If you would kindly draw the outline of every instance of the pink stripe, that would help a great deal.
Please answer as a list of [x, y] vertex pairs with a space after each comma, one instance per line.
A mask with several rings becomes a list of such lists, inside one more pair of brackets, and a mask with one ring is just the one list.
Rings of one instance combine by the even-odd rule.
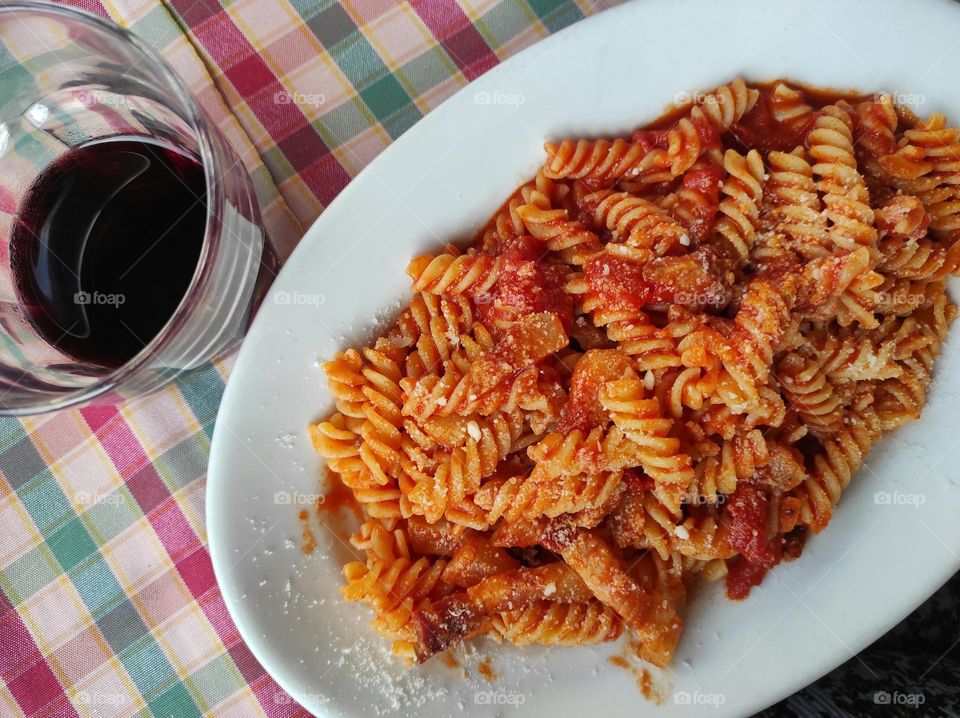
[[119, 413], [116, 406], [108, 405], [96, 405], [83, 408], [79, 410], [82, 417], [94, 433], [96, 433]]
[[244, 642], [239, 642], [227, 650], [247, 684], [251, 684], [263, 676], [265, 672], [263, 668], [255, 658]]
[[150, 463], [148, 458], [142, 446], [120, 413], [98, 432], [101, 445], [124, 480], [131, 478], [142, 468]]
[[[350, 180], [350, 176], [331, 153], [329, 148], [297, 107], [289, 104], [283, 106], [284, 113], [290, 113], [283, 123], [277, 122], [278, 108], [272, 97], [284, 89], [255, 49], [214, 0], [172, 0], [173, 6], [190, 27], [194, 36], [238, 92], [242, 96], [257, 119], [309, 189], [323, 204], [328, 204]], [[261, 147], [264, 143], [261, 138], [253, 137], [254, 142]]]
[[0, 653], [0, 677], [4, 682], [8, 682], [28, 665], [41, 657], [39, 651], [34, 643], [28, 630], [22, 622], [18, 614], [12, 607], [5, 593], [0, 590], [0, 646], [4, 646]]
[[91, 12], [91, 13], [105, 17], [109, 17], [107, 12], [99, 0], [60, 0], [65, 4]]
[[76, 683], [95, 669], [101, 666], [108, 658], [109, 647], [105, 648], [105, 642], [96, 624], [86, 628], [55, 650], [53, 656], [64, 672], [63, 680], [67, 684], [71, 685]]
[[209, 555], [203, 547], [198, 546], [196, 550], [177, 562], [176, 566], [185, 584], [195, 598], [199, 599], [216, 586], [215, 576]]
[[59, 718], [73, 717], [78, 715], [75, 709], [66, 696], [61, 685], [45, 661], [39, 659], [35, 664], [7, 684], [8, 689], [24, 713], [29, 718], [41, 715], [55, 715]]
[[41, 654], [24, 624], [4, 593], [0, 590], [0, 647], [0, 671], [7, 688], [25, 715], [29, 718], [39, 715], [42, 710], [47, 715], [55, 714], [59, 718], [71, 718], [77, 715], [73, 705], [68, 701], [61, 685]]
[[15, 214], [18, 204], [17, 196], [14, 195], [10, 190], [5, 187], [0, 187], [0, 211], [10, 215]]
[[312, 718], [312, 715], [296, 702], [271, 679], [265, 677], [260, 681], [249, 684], [258, 701], [271, 718], [298, 718], [302, 717]]
[[171, 497], [164, 501], [149, 518], [153, 528], [172, 561], [176, 564], [202, 545], [175, 499]]
[[497, 64], [499, 60], [495, 54], [455, 0], [414, 0], [410, 3], [432, 33], [440, 42], [468, 80], [473, 80]]
[[328, 205], [350, 181], [351, 177], [333, 155], [327, 155], [319, 158], [297, 171], [301, 178], [324, 205]]
[[411, 5], [437, 39], [442, 39], [469, 25], [469, 20], [458, 3], [454, 0], [411, 0]]
[[227, 609], [223, 598], [219, 590], [209, 593], [197, 601], [208, 620], [225, 646], [230, 650], [236, 646], [244, 646], [237, 629]]

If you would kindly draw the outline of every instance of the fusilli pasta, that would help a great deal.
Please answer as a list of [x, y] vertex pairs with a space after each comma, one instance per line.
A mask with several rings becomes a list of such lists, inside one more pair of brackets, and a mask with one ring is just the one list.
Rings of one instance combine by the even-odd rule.
[[367, 347], [346, 349], [324, 365], [334, 409], [309, 429], [314, 447], [356, 500], [363, 523], [351, 540], [362, 557], [344, 567], [346, 599], [367, 603], [398, 656], [419, 662], [484, 632], [513, 644], [580, 645], [634, 634], [643, 657], [661, 666], [670, 662], [680, 636], [686, 591], [694, 581], [724, 578], [730, 598], [743, 598], [778, 562], [798, 556], [808, 534], [821, 531], [874, 443], [920, 414], [948, 328], [958, 313], [945, 288], [960, 264], [960, 133], [937, 114], [923, 121], [895, 106], [888, 95], [852, 97], [812, 92], [784, 81], [753, 87], [738, 79], [712, 92], [696, 94], [662, 120], [627, 137], [547, 142], [545, 163], [535, 177], [512, 193], [468, 249], [447, 246], [408, 263], [414, 297], [389, 330]]

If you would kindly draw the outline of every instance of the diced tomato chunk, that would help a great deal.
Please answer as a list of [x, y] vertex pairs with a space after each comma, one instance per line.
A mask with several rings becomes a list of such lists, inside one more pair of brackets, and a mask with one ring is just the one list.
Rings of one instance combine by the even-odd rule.
[[605, 308], [617, 311], [638, 311], [650, 303], [669, 300], [673, 293], [669, 287], [656, 284], [644, 278], [644, 270], [641, 265], [621, 257], [604, 254], [588, 262], [584, 267], [584, 275], [590, 290], [596, 294]]
[[718, 165], [712, 164], [698, 164], [686, 172], [681, 186], [692, 189], [714, 203], [719, 200], [719, 185], [724, 176], [724, 169]]
[[713, 246], [705, 245], [686, 255], [657, 258], [650, 261], [644, 269], [644, 275], [649, 283], [664, 288], [660, 295], [670, 297], [670, 301], [689, 306], [724, 306], [728, 300], [729, 289], [722, 280], [723, 266]]
[[761, 583], [769, 568], [763, 565], [749, 561], [746, 557], [740, 556], [730, 565], [726, 578], [726, 593], [728, 598], [732, 600], [740, 600], [746, 598], [753, 587]]
[[573, 372], [567, 402], [562, 412], [557, 431], [564, 434], [577, 430], [587, 432], [600, 424], [605, 415], [599, 400], [599, 391], [607, 381], [619, 379], [630, 366], [629, 357], [618, 349], [595, 350], [586, 352], [578, 361]]
[[481, 316], [485, 322], [494, 323], [498, 320], [512, 321], [529, 314], [541, 312], [550, 312], [556, 315], [567, 330], [573, 325], [573, 299], [563, 288], [567, 275], [561, 266], [524, 259], [512, 251], [504, 256], [498, 280], [489, 294], [478, 299], [478, 305]]
[[768, 567], [775, 565], [779, 558], [768, 536], [768, 520], [769, 502], [763, 489], [746, 481], [739, 481], [736, 490], [729, 498], [725, 507], [726, 522], [729, 527], [729, 543], [732, 548], [750, 561]]
[[568, 335], [556, 314], [548, 312], [524, 315], [507, 330], [491, 349], [480, 355], [470, 367], [471, 388], [478, 397], [496, 388], [502, 383], [511, 379], [521, 371], [566, 346], [568, 342]]
[[528, 234], [515, 235], [499, 241], [494, 248], [492, 252], [495, 256], [499, 255], [515, 259], [536, 261], [542, 258], [544, 254], [543, 244]]
[[741, 555], [730, 566], [726, 579], [726, 592], [728, 597], [735, 600], [745, 598], [752, 588], [761, 582], [768, 570], [780, 562], [782, 555], [782, 544], [779, 536], [775, 536], [772, 542], [767, 534], [767, 525], [769, 502], [762, 488], [745, 481], [740, 481], [734, 494], [729, 497], [724, 511], [729, 531], [728, 544]]

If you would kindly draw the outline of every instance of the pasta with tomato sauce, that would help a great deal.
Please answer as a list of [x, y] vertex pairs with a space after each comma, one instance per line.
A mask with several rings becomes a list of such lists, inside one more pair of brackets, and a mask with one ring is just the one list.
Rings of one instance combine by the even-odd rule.
[[800, 87], [785, 81], [753, 86], [737, 79], [682, 106], [627, 137], [549, 141], [542, 170], [510, 196], [471, 247], [415, 257], [408, 267], [414, 297], [391, 329], [368, 347], [347, 349], [325, 365], [337, 411], [311, 428], [311, 438], [334, 476], [353, 492], [366, 520], [352, 540], [362, 557], [346, 566], [343, 595], [372, 607], [375, 626], [405, 659], [419, 662], [481, 634], [524, 645], [588, 645], [631, 633], [646, 660], [669, 665], [681, 634], [686, 596], [694, 582], [725, 578], [728, 597], [742, 599], [780, 562], [797, 559], [809, 535], [821, 531], [874, 443], [920, 414], [946, 332], [957, 312], [945, 289], [960, 264], [960, 134], [940, 114], [921, 120], [883, 94], [855, 96]]

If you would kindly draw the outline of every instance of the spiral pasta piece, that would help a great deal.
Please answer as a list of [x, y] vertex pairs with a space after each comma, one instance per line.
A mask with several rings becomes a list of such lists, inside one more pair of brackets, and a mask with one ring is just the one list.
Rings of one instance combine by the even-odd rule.
[[347, 582], [340, 590], [346, 600], [361, 601], [370, 605], [378, 615], [372, 624], [382, 634], [402, 644], [414, 640], [411, 618], [414, 610], [428, 597], [442, 595], [444, 588], [441, 578], [447, 562], [442, 559], [432, 561], [425, 557], [400, 556], [391, 558], [371, 557], [366, 564], [359, 562], [351, 562], [342, 569]]
[[736, 490], [737, 475], [733, 444], [729, 442], [724, 442], [718, 455], [706, 457], [695, 465], [695, 479], [690, 499], [691, 503], [700, 504], [716, 504], [722, 501], [722, 495], [731, 494]]
[[531, 644], [550, 645], [587, 645], [614, 640], [621, 634], [622, 624], [616, 612], [601, 603], [575, 604], [565, 604], [545, 601], [541, 601], [524, 610], [502, 613], [493, 617], [492, 624], [494, 632], [514, 645], [522, 646]]
[[876, 251], [877, 233], [873, 225], [874, 217], [867, 188], [862, 175], [858, 172], [853, 146], [853, 121], [848, 110], [838, 105], [830, 105], [823, 109], [817, 118], [809, 135], [809, 152], [815, 163], [812, 168], [817, 181], [817, 188], [823, 194], [824, 214], [830, 225], [829, 239], [841, 250], [851, 251], [864, 246], [874, 255]]
[[594, 474], [572, 474], [553, 476], [544, 471], [535, 470], [530, 476], [512, 477], [504, 481], [493, 481], [482, 487], [476, 498], [476, 503], [487, 511], [486, 520], [490, 525], [503, 518], [510, 522], [543, 517], [555, 518], [564, 514], [574, 514], [602, 507], [609, 501], [619, 487], [622, 472], [606, 471]]
[[546, 177], [553, 179], [586, 179], [602, 184], [611, 184], [621, 178], [639, 174], [648, 167], [667, 163], [663, 151], [649, 151], [643, 142], [629, 142], [620, 138], [611, 141], [604, 140], [565, 140], [559, 144], [547, 142], [544, 147], [548, 159], [543, 170]]
[[438, 366], [452, 358], [455, 351], [470, 336], [476, 321], [476, 313], [468, 298], [461, 296], [443, 297], [426, 293], [416, 293], [412, 299], [410, 305], [401, 315], [388, 335], [389, 342], [394, 346], [409, 350], [405, 360], [406, 376], [420, 376], [435, 370]]
[[559, 252], [567, 251], [571, 256], [580, 258], [578, 263], [582, 263], [601, 250], [601, 244], [596, 235], [584, 227], [581, 223], [570, 220], [567, 210], [545, 207], [531, 202], [518, 206], [517, 212], [527, 231], [534, 237], [542, 242], [549, 250]]
[[960, 129], [948, 127], [946, 119], [942, 114], [936, 113], [925, 121], [904, 132], [905, 143], [895, 152], [879, 159], [879, 164], [892, 176], [895, 187], [920, 198], [931, 218], [930, 229], [939, 236], [948, 236], [960, 229]]
[[679, 639], [682, 622], [673, 605], [663, 597], [643, 591], [628, 573], [622, 563], [602, 539], [581, 529], [570, 529], [564, 524], [559, 524], [549, 530], [544, 540], [547, 547], [559, 554], [601, 602], [615, 610], [640, 641], [642, 657], [660, 666], [669, 664]]
[[[440, 458], [432, 476], [418, 471], [419, 479], [408, 498], [420, 509], [417, 514], [424, 515], [431, 524], [443, 516], [448, 500], [455, 506], [461, 505], [464, 499], [478, 490], [482, 480], [494, 472], [500, 461], [504, 460], [524, 431], [525, 423], [523, 414], [498, 412], [487, 418], [479, 417], [475, 418], [451, 417], [457, 419], [456, 423], [463, 426], [465, 440], [456, 442], [447, 455]], [[426, 433], [431, 434], [431, 422], [427, 422]]]
[[741, 119], [757, 102], [760, 93], [755, 89], [748, 87], [741, 78], [737, 78], [731, 82], [722, 86], [712, 92], [705, 95], [699, 103], [699, 107], [704, 115], [709, 119], [720, 132], [724, 132]]
[[742, 79], [738, 78], [714, 91], [695, 98], [697, 102], [690, 110], [689, 117], [682, 117], [667, 134], [667, 158], [670, 162], [670, 172], [673, 177], [679, 176], [692, 167], [704, 152], [712, 151], [716, 152], [716, 148], [710, 146], [710, 141], [716, 134], [725, 132], [754, 106], [759, 96], [755, 89], [748, 88]]
[[765, 228], [774, 228], [786, 234], [790, 240], [789, 247], [808, 260], [830, 255], [826, 218], [822, 213], [822, 207], [813, 176], [813, 171], [801, 147], [790, 153], [773, 151], [768, 154], [769, 178], [765, 187], [765, 203], [761, 224]]
[[856, 127], [856, 144], [867, 152], [872, 160], [891, 153], [896, 149], [897, 141], [895, 135], [898, 128], [899, 119], [890, 94], [882, 93], [873, 100], [857, 104], [855, 110], [857, 118]]
[[500, 262], [498, 258], [483, 254], [453, 256], [449, 254], [441, 254], [436, 256], [423, 255], [412, 260], [408, 266], [407, 272], [413, 280], [413, 291], [428, 292], [432, 294], [464, 294], [475, 296], [488, 292], [496, 282], [500, 272]]
[[759, 208], [763, 194], [764, 168], [762, 158], [756, 150], [751, 150], [745, 157], [733, 150], [727, 150], [723, 159], [724, 167], [729, 175], [722, 188], [723, 196], [719, 206], [720, 217], [713, 231], [721, 238], [727, 242], [738, 262], [743, 264], [747, 259], [754, 240], [759, 219]]
[[815, 457], [813, 474], [804, 481], [796, 493], [801, 503], [800, 520], [815, 532], [821, 531], [827, 524], [842, 494], [863, 462], [864, 458], [879, 436], [881, 431], [878, 418], [872, 409], [868, 408], [857, 413], [855, 421], [846, 426], [833, 437], [823, 441], [823, 452]]
[[351, 348], [339, 354], [332, 360], [324, 364], [324, 370], [328, 380], [328, 385], [339, 412], [345, 416], [357, 419], [364, 419], [363, 408], [366, 399], [361, 388], [367, 383], [361, 372], [363, 361], [361, 354], [355, 349]]
[[656, 481], [676, 484], [686, 489], [693, 481], [692, 463], [689, 456], [680, 450], [678, 439], [669, 436], [673, 421], [662, 416], [660, 405], [656, 398], [646, 399], [643, 383], [633, 371], [621, 379], [607, 383], [600, 393], [600, 403], [609, 412], [614, 423], [637, 447], [637, 458], [644, 471]]
[[625, 192], [611, 193], [596, 206], [595, 217], [597, 223], [607, 228], [612, 234], [614, 241], [624, 242], [633, 247], [648, 250], [657, 255], [667, 254], [680, 247], [690, 245], [690, 239], [686, 231], [665, 212], [654, 204]]
[[812, 117], [813, 109], [807, 102], [804, 92], [779, 81], [773, 89], [770, 100], [772, 117], [778, 122], [789, 125], [804, 123]]
[[789, 405], [796, 410], [803, 421], [817, 435], [825, 435], [838, 432], [842, 428], [844, 421], [843, 408], [841, 400], [827, 376], [823, 366], [817, 360], [807, 360], [796, 354], [789, 354], [780, 363], [777, 375]]

